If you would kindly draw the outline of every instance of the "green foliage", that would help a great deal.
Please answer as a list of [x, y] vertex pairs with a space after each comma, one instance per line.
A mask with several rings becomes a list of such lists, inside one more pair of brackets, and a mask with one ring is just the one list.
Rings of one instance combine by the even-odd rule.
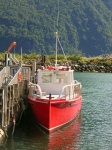
[[[104, 57], [105, 56], [92, 57], [88, 58], [83, 56], [79, 54], [80, 55], [66, 55], [67, 61], [64, 56], [65, 55], [59, 54], [58, 53], [57, 59], [58, 57], [57, 62], [58, 64], [62, 65], [68, 62], [69, 63], [73, 65], [74, 64], [91, 65], [89, 64], [93, 65], [92, 64], [97, 66], [98, 65], [106, 66], [106, 65], [111, 67], [112, 65], [112, 55], [109, 55], [108, 57], [108, 55]], [[37, 55], [36, 53], [27, 54], [23, 53], [25, 54], [22, 54], [22, 62], [28, 64], [30, 64], [31, 65], [34, 60], [38, 63], [40, 64], [41, 59], [41, 55]], [[55, 57], [57, 57], [53, 54], [49, 55], [44, 56], [46, 57], [46, 64], [50, 65], [54, 65], [55, 63]], [[0, 60], [4, 60], [5, 58], [5, 53], [0, 53]], [[21, 55], [20, 55], [16, 53], [15, 56], [20, 62], [21, 59]], [[13, 53], [12, 55], [14, 55]]]
[[4, 60], [5, 54], [6, 53], [0, 53], [0, 60]]
[[[39, 54], [53, 54], [55, 47], [55, 35], [57, 23], [58, 5], [58, 1], [53, 0], [53, 1], [47, 0], [49, 1], [40, 0], [42, 1], [34, 0], [18, 0], [20, 1], [12, 0], [1, 0], [0, 3], [0, 51], [2, 52], [7, 49], [11, 42], [16, 41], [17, 43], [16, 49], [19, 54], [20, 52], [20, 47], [22, 47], [25, 53], [35, 52]], [[87, 56], [92, 55], [98, 55], [108, 53], [112, 53], [112, 10], [112, 4], [111, 0], [106, 1], [106, 0], [75, 0], [60, 0], [59, 5], [59, 20], [58, 24], [59, 36], [61, 43], [66, 54], [72, 54], [83, 53]], [[60, 47], [58, 53], [62, 54]]]

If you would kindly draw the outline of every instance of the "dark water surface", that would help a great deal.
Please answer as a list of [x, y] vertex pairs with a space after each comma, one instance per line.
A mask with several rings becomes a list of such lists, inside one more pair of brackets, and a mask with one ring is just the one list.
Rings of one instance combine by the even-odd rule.
[[7, 138], [5, 142], [0, 145], [0, 150], [112, 150], [112, 74], [106, 73], [75, 73], [75, 79], [79, 80], [82, 84], [83, 88], [82, 87], [83, 101], [83, 106], [80, 117], [75, 120], [61, 129], [49, 135], [44, 132], [38, 127], [34, 125], [30, 119], [26, 122], [25, 123], [25, 119], [22, 121], [20, 125], [16, 127], [16, 130], [13, 136], [14, 137]]

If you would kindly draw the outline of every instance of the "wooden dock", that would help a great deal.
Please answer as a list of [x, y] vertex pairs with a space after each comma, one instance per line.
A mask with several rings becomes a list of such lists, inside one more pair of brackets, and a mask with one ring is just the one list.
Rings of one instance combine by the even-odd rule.
[[21, 115], [21, 113], [25, 110], [26, 106], [26, 98], [28, 90], [28, 84], [30, 80], [31, 76], [31, 68], [24, 65], [19, 62], [14, 58], [13, 59], [12, 54], [9, 54], [9, 53], [5, 55], [5, 65], [1, 71], [0, 72], [0, 137], [2, 137], [2, 130], [4, 134], [7, 135], [7, 132], [10, 126], [15, 124], [17, 120]]

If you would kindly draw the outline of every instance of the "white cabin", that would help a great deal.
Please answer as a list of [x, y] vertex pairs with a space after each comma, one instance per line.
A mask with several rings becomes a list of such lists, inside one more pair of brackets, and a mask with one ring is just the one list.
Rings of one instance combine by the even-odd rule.
[[42, 70], [38, 70], [38, 83], [37, 83], [40, 87], [42, 91], [46, 92], [46, 94], [50, 94], [49, 93], [58, 95], [61, 92], [62, 88], [63, 87], [67, 85], [71, 85], [74, 84], [73, 70], [68, 70], [64, 71], [58, 70], [49, 70], [46, 69]]

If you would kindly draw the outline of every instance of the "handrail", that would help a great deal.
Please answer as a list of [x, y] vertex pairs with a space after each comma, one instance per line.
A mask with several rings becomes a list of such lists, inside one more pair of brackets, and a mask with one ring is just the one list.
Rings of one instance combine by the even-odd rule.
[[4, 78], [9, 76], [10, 74], [10, 69], [7, 65], [7, 67], [4, 67], [0, 72], [0, 86], [1, 88]]
[[[22, 71], [26, 68], [25, 67], [19, 66], [17, 72], [13, 75], [15, 76], [10, 75], [9, 74], [10, 78], [8, 85], [14, 84], [18, 83], [18, 76], [19, 72], [22, 72], [22, 80], [29, 80], [29, 77], [25, 77], [25, 73]], [[29, 72], [28, 71], [28, 73], [29, 73]], [[29, 76], [29, 75], [28, 74], [28, 76]]]
[[[81, 83], [80, 83], [76, 80], [74, 81], [77, 81], [75, 84], [67, 85], [64, 86], [61, 91], [59, 95], [59, 99], [62, 97], [64, 90], [68, 88], [70, 91], [70, 87], [71, 88], [75, 87], [74, 88], [77, 86], [79, 86], [81, 90], [82, 85], [81, 87]], [[77, 95], [79, 91], [77, 91], [76, 93]], [[68, 95], [70, 96], [70, 92]], [[75, 89], [71, 89], [73, 90]], [[72, 91], [72, 92], [73, 92], [74, 91]]]
[[[68, 94], [66, 95], [64, 95], [65, 96], [69, 96], [69, 99], [72, 99], [71, 96], [74, 97], [74, 94], [79, 95], [80, 94], [80, 90], [82, 86], [80, 85], [82, 84], [77, 81], [77, 83], [69, 85], [62, 86], [64, 87], [62, 88], [60, 93], [58, 99], [61, 99], [63, 96], [64, 91], [65, 92], [64, 90], [67, 90]], [[33, 96], [34, 93], [35, 95], [34, 90], [36, 93], [37, 89], [38, 91], [41, 99], [42, 97], [42, 92], [41, 87], [37, 84], [30, 82], [29, 83], [29, 95]]]
[[[34, 87], [34, 88], [37, 87], [39, 93], [40, 94], [40, 99], [42, 97], [42, 91], [40, 87], [38, 84], [35, 84], [30, 82], [29, 85], [30, 85], [30, 87]], [[30, 93], [33, 94], [33, 93]], [[33, 92], [31, 91], [31, 92]]]
[[17, 81], [18, 79], [18, 73], [22, 70], [21, 66], [17, 71], [13, 78], [12, 78], [8, 84], [8, 85], [15, 84], [19, 81]]

